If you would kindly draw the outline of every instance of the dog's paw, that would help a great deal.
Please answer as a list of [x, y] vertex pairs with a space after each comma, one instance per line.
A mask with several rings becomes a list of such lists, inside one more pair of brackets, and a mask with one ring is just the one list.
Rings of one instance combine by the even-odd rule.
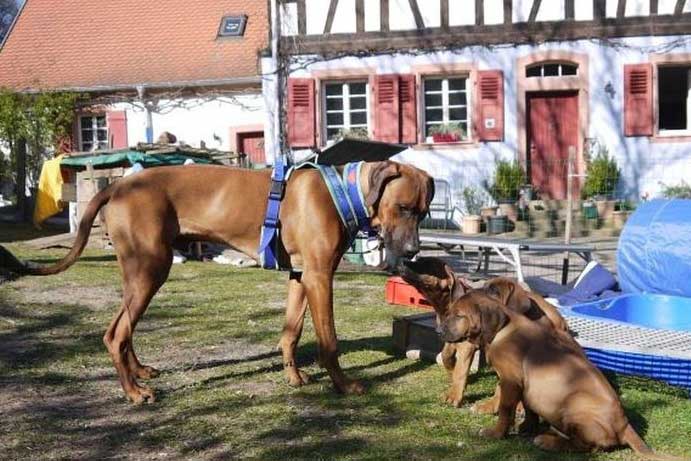
[[448, 404], [458, 409], [461, 405], [463, 396], [457, 392], [453, 391], [454, 390], [449, 390], [444, 396], [444, 400], [446, 404]]
[[491, 428], [484, 428], [479, 431], [479, 435], [484, 438], [499, 439], [503, 438], [505, 434], [503, 432], [499, 431], [494, 427], [489, 427]]
[[366, 390], [363, 384], [358, 381], [354, 380], [349, 380], [339, 386], [337, 384], [337, 390], [341, 393], [348, 395], [360, 395], [364, 394]]
[[287, 373], [287, 381], [290, 386], [295, 387], [299, 387], [308, 384], [310, 381], [309, 375], [301, 370], [297, 369], [293, 369], [293, 370]]
[[483, 401], [474, 404], [470, 407], [470, 411], [475, 414], [488, 415], [497, 413], [497, 411], [495, 403], [493, 399]]
[[127, 396], [131, 402], [136, 405], [140, 405], [146, 403], [155, 403], [155, 395], [152, 389], [147, 386], [137, 385], [131, 391], [127, 392]]

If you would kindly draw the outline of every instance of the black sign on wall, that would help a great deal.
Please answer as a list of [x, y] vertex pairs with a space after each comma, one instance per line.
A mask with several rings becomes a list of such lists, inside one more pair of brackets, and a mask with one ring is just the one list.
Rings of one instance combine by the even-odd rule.
[[218, 35], [222, 37], [239, 37], [244, 35], [245, 28], [247, 20], [247, 15], [234, 15], [232, 16], [226, 16], [222, 18], [220, 30]]

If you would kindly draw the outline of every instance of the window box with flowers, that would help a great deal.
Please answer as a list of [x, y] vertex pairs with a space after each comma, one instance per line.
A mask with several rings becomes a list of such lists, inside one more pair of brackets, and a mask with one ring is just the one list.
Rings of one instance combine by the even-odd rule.
[[433, 125], [428, 131], [434, 143], [448, 143], [459, 142], [467, 137], [466, 136], [462, 126], [457, 123], [448, 123], [450, 124]]

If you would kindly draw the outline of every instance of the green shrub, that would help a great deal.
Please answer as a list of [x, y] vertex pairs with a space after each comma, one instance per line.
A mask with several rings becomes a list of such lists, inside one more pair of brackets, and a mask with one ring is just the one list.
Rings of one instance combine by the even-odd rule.
[[480, 215], [481, 209], [488, 204], [486, 193], [483, 189], [472, 187], [465, 187], [462, 192], [463, 203], [466, 214], [471, 215]]
[[610, 156], [607, 148], [601, 146], [598, 151], [595, 157], [591, 159], [587, 166], [587, 176], [582, 191], [583, 198], [612, 198], [619, 180], [620, 172], [618, 168], [616, 160]]
[[679, 184], [675, 185], [667, 185], [663, 183], [659, 183], [662, 185], [662, 192], [665, 198], [670, 198], [691, 199], [691, 186], [683, 180]]
[[496, 201], [518, 201], [520, 188], [526, 184], [526, 175], [521, 165], [516, 161], [511, 161], [501, 160], [497, 162], [495, 173], [494, 181], [490, 188], [490, 192]]

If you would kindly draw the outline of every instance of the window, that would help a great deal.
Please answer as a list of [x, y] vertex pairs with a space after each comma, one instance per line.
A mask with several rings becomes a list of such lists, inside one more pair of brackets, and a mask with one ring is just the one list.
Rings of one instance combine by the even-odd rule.
[[218, 36], [223, 37], [239, 37], [244, 35], [245, 28], [247, 20], [247, 15], [241, 15], [239, 16], [227, 16], [222, 18], [221, 25], [219, 31]]
[[368, 83], [364, 80], [354, 82], [338, 82], [326, 83], [324, 87], [325, 101], [326, 139], [335, 139], [347, 132], [361, 131], [369, 134], [368, 97]]
[[80, 151], [88, 152], [102, 149], [106, 149], [109, 147], [108, 140], [108, 133], [105, 115], [80, 116]]
[[659, 119], [659, 131], [691, 132], [691, 124], [688, 122], [691, 115], [691, 66], [659, 66], [658, 71]]
[[567, 63], [542, 63], [530, 66], [526, 68], [526, 77], [548, 77], [571, 76], [577, 75], [578, 71], [578, 65]]
[[424, 123], [425, 137], [431, 136], [440, 129], [447, 131], [457, 131], [458, 141], [469, 139], [470, 102], [470, 94], [468, 90], [468, 77], [451, 77], [447, 78], [424, 78]]

